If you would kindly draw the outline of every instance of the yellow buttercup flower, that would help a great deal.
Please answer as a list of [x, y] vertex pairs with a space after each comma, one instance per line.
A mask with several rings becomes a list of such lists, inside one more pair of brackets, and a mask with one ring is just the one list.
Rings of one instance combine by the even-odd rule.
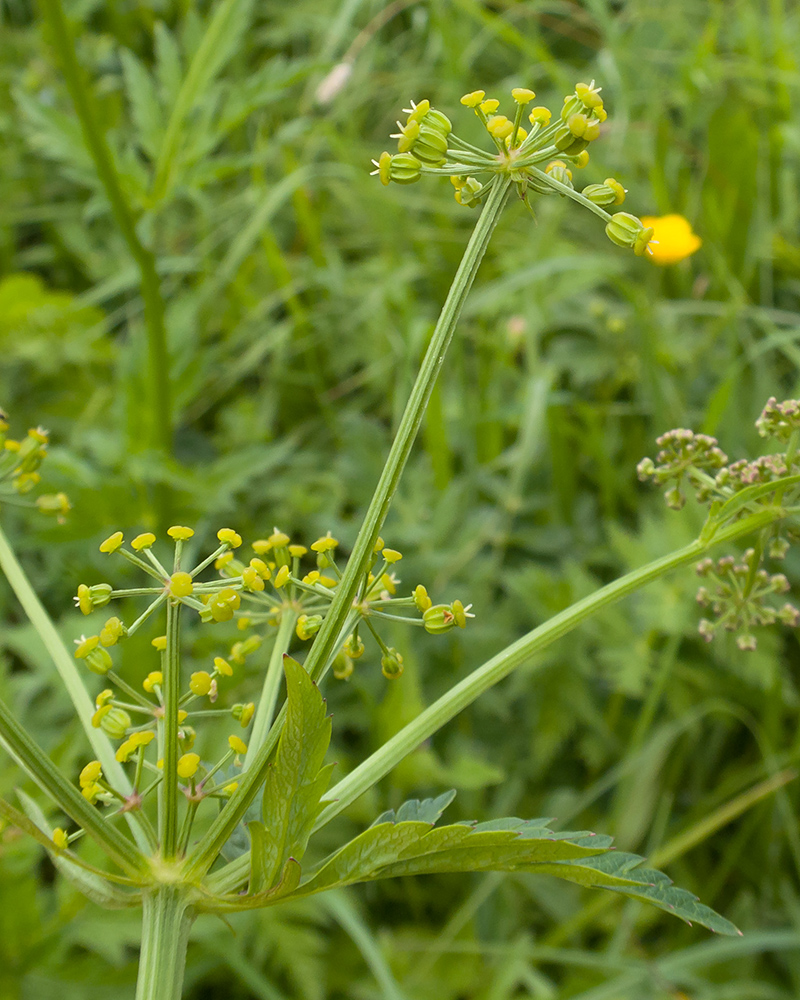
[[664, 266], [679, 262], [694, 253], [702, 245], [702, 240], [694, 233], [688, 220], [678, 214], [669, 214], [661, 217], [642, 217], [641, 221], [644, 228], [653, 227], [654, 234], [648, 246], [646, 256], [656, 264]]

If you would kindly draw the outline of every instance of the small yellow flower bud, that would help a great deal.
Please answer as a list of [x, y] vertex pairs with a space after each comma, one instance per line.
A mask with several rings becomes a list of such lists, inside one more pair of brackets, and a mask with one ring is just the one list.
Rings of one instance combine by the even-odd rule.
[[166, 635], [162, 635], [154, 638], [151, 642], [151, 644], [156, 650], [161, 651], [165, 651], [167, 643], [167, 639]]
[[149, 745], [155, 738], [155, 732], [150, 730], [146, 731], [142, 731], [131, 734], [130, 740], [136, 747]]
[[117, 749], [115, 756], [117, 761], [121, 763], [127, 762], [132, 754], [136, 751], [137, 747], [132, 739], [126, 739]]
[[618, 205], [623, 203], [626, 195], [626, 191], [622, 185], [613, 178], [606, 178], [604, 184], [615, 192], [616, 197], [614, 203]]
[[234, 705], [232, 709], [232, 714], [234, 718], [238, 719], [242, 728], [247, 728], [255, 710], [255, 706], [253, 702], [245, 704]]
[[499, 107], [499, 100], [493, 99], [487, 99], [480, 103], [479, 108], [486, 114], [494, 114]]
[[111, 598], [112, 589], [111, 585], [103, 583], [89, 587], [84, 584], [79, 585], [76, 596], [74, 599], [76, 604], [84, 615], [88, 615], [94, 610], [108, 604]]
[[238, 787], [238, 782], [234, 781], [224, 786], [222, 790], [225, 795], [231, 797]]
[[276, 588], [279, 589], [283, 588], [287, 582], [291, 574], [288, 566], [282, 566], [275, 576], [273, 583]]
[[97, 784], [92, 784], [82, 788], [81, 794], [90, 804], [94, 804], [98, 797], [105, 791], [101, 785]]
[[228, 736], [228, 742], [231, 749], [234, 750], [237, 755], [239, 754], [243, 755], [247, 753], [247, 746], [241, 738], [235, 735]]
[[269, 538], [269, 541], [272, 548], [286, 548], [290, 542], [289, 536], [285, 533], [276, 528], [275, 528]]
[[382, 537], [379, 536], [377, 540], [373, 549], [373, 553], [377, 554], [381, 552], [385, 546], [385, 543]]
[[184, 722], [188, 716], [188, 712], [181, 709], [177, 715], [179, 725]]
[[110, 705], [104, 705], [96, 710], [91, 719], [91, 725], [95, 728], [100, 728], [103, 717], [110, 711], [111, 707]]
[[271, 550], [272, 546], [269, 540], [264, 539], [260, 539], [253, 542], [251, 548], [259, 555], [264, 555]]
[[175, 540], [186, 540], [190, 538], [194, 535], [194, 530], [188, 527], [175, 525], [167, 529], [168, 536]]
[[339, 680], [346, 680], [351, 676], [354, 671], [354, 664], [352, 659], [343, 652], [340, 652], [334, 660], [332, 667], [332, 672], [334, 677]]
[[124, 539], [122, 531], [117, 531], [104, 540], [99, 546], [99, 550], [104, 553], [111, 553], [117, 551], [123, 543]]
[[391, 595], [396, 595], [396, 582], [391, 575], [384, 573], [381, 577], [381, 583], [384, 589]]
[[298, 544], [293, 544], [288, 546], [288, 550], [291, 557], [296, 558], [301, 558], [307, 554], [308, 550], [306, 547]]
[[121, 620], [117, 617], [113, 617], [108, 619], [100, 633], [99, 637], [101, 645], [105, 647], [115, 645], [119, 639], [124, 638], [127, 634], [127, 628]]
[[253, 566], [249, 566], [241, 573], [243, 586], [250, 591], [259, 592], [264, 590], [265, 586], [264, 580]]
[[177, 773], [180, 778], [185, 779], [192, 778], [197, 772], [200, 762], [200, 756], [194, 752], [182, 755], [177, 762]]
[[403, 557], [402, 553], [396, 550], [388, 548], [384, 548], [382, 552], [382, 556], [388, 563], [392, 564], [400, 561]]
[[399, 652], [393, 648], [389, 648], [387, 652], [381, 657], [381, 666], [383, 675], [388, 679], [394, 680], [399, 678], [402, 674], [404, 669], [403, 664], [403, 658]]
[[95, 705], [96, 709], [102, 708], [106, 704], [113, 699], [114, 694], [111, 689], [105, 689], [96, 696]]
[[141, 551], [151, 548], [157, 537], [151, 532], [146, 532], [135, 537], [131, 542], [131, 547], [137, 551]]
[[343, 650], [348, 657], [353, 660], [360, 658], [363, 655], [365, 647], [361, 637], [351, 633], [348, 637], [344, 645]]
[[144, 690], [149, 693], [153, 692], [155, 686], [160, 686], [163, 682], [163, 675], [161, 671], [152, 671], [147, 676], [142, 683]]
[[169, 588], [172, 595], [177, 598], [189, 596], [194, 592], [193, 580], [190, 574], [184, 571], [177, 571], [171, 576]]
[[515, 102], [521, 105], [525, 105], [534, 99], [536, 95], [532, 90], [525, 88], [515, 88], [510, 92]]
[[208, 694], [211, 689], [212, 681], [211, 675], [205, 671], [198, 671], [191, 675], [189, 686], [192, 693], [197, 696], [204, 696]]
[[217, 537], [220, 542], [228, 544], [232, 548], [238, 548], [242, 543], [242, 538], [237, 532], [229, 528], [222, 528], [217, 533]]
[[461, 97], [460, 102], [463, 105], [467, 107], [474, 108], [478, 106], [485, 98], [485, 91], [480, 90], [472, 92]]
[[[271, 571], [265, 562], [259, 558], [254, 558], [250, 560], [250, 567], [256, 571], [263, 580], [269, 580], [271, 576]], [[290, 555], [292, 548], [303, 548], [300, 546], [290, 546]]]
[[94, 784], [102, 775], [102, 765], [98, 760], [92, 760], [82, 770], [79, 777], [79, 783], [82, 788]]
[[63, 491], [56, 494], [47, 494], [39, 496], [36, 501], [36, 506], [42, 513], [56, 515], [59, 522], [62, 522], [66, 515], [71, 509], [71, 504], [67, 496]]
[[323, 619], [321, 615], [307, 615], [303, 614], [298, 617], [295, 631], [298, 638], [305, 641], [317, 633], [322, 623]]
[[218, 656], [214, 658], [214, 667], [216, 672], [224, 676], [229, 677], [233, 675], [233, 669], [227, 660]]
[[227, 550], [220, 555], [215, 561], [214, 565], [216, 569], [221, 570], [228, 566], [232, 562], [234, 561], [234, 554], [232, 550]]
[[575, 156], [573, 161], [576, 168], [584, 168], [588, 164], [590, 159], [590, 155], [587, 150], [583, 150]]
[[69, 841], [67, 833], [62, 828], [54, 828], [52, 835], [52, 839], [55, 846], [56, 850], [60, 851], [67, 850]]
[[514, 126], [513, 122], [503, 115], [496, 115], [488, 120], [486, 127], [488, 132], [495, 138], [503, 140], [509, 136], [513, 132]]
[[330, 531], [328, 534], [318, 539], [309, 546], [313, 552], [326, 552], [331, 551], [339, 545], [338, 540], [331, 536]]
[[413, 594], [415, 605], [420, 612], [424, 612], [432, 606], [432, 602], [425, 587], [420, 583], [415, 589]]
[[81, 640], [78, 644], [74, 654], [75, 658], [84, 659], [89, 670], [101, 676], [107, 674], [113, 665], [112, 658], [105, 648], [99, 647], [100, 640], [99, 636], [91, 636]]

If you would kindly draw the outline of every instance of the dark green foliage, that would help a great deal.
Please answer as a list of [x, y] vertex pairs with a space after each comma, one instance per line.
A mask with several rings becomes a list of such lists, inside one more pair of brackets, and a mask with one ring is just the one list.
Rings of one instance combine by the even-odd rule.
[[[409, 5], [380, 27], [380, 4], [306, 0], [288, 4], [77, 4], [71, 10], [126, 192], [141, 215], [137, 232], [157, 256], [165, 294], [176, 424], [175, 453], [169, 462], [144, 450], [146, 369], [136, 269], [114, 226], [51, 52], [26, 0], [8, 0], [0, 32], [0, 400], [20, 434], [40, 422], [54, 433], [49, 488], [67, 490], [75, 508], [64, 528], [2, 510], [3, 522], [68, 642], [104, 619], [81, 620], [69, 608], [77, 583], [105, 579], [97, 543], [113, 529], [144, 530], [155, 522], [157, 483], [168, 485], [175, 519], [207, 532], [228, 521], [249, 540], [280, 527], [309, 537], [331, 528], [346, 548], [376, 479], [413, 374], [472, 222], [446, 182], [384, 190], [366, 175], [407, 99], [428, 96], [456, 119], [462, 92], [532, 86], [543, 104], [557, 105], [578, 78], [602, 83], [611, 126], [584, 173], [587, 183], [620, 177], [632, 212], [685, 213], [705, 243], [690, 262], [659, 272], [617, 250], [570, 205], [548, 201], [533, 220], [512, 204], [493, 242], [385, 534], [404, 553], [403, 586], [435, 580], [437, 601], [463, 594], [478, 614], [469, 631], [418, 644], [403, 632], [392, 640], [406, 658], [403, 679], [387, 688], [371, 646], [350, 681], [325, 687], [335, 726], [333, 756], [343, 773], [469, 669], [598, 584], [690, 540], [702, 522], [692, 505], [676, 515], [636, 482], [635, 466], [661, 431], [682, 426], [716, 435], [731, 458], [759, 452], [754, 423], [767, 397], [797, 394], [800, 320], [798, 11], [790, 4], [651, 3], [550, 5], [462, 0]], [[314, 863], [357, 835], [383, 810], [458, 785], [457, 817], [543, 814], [614, 835], [621, 851], [638, 850], [746, 931], [743, 939], [710, 939], [639, 904], [520, 872], [375, 882], [349, 893], [367, 937], [321, 897], [233, 919], [236, 938], [211, 917], [200, 918], [189, 957], [188, 994], [195, 1000], [262, 997], [510, 1000], [521, 996], [622, 1000], [794, 1000], [800, 991], [798, 790], [790, 780], [746, 805], [738, 796], [797, 763], [797, 645], [790, 634], [763, 635], [754, 654], [697, 639], [696, 582], [689, 573], [660, 581], [549, 649], [535, 677], [521, 670], [415, 754], [312, 844]], [[136, 916], [92, 909], [9, 827], [0, 844], [2, 997], [132, 997]], [[51, 665], [2, 586], [2, 693], [60, 766], [76, 777], [88, 755]], [[222, 38], [193, 84], [156, 191], [157, 164], [171, 112], [209, 20], [225, 5]], [[315, 86], [369, 24], [350, 82], [328, 106], [314, 103]], [[142, 635], [124, 649], [123, 674], [140, 682], [151, 636]], [[268, 646], [244, 671], [242, 699], [259, 691]], [[201, 631], [185, 657], [201, 665], [211, 642]], [[10, 800], [17, 769], [2, 761], [2, 795]], [[797, 588], [797, 553], [783, 567]]]

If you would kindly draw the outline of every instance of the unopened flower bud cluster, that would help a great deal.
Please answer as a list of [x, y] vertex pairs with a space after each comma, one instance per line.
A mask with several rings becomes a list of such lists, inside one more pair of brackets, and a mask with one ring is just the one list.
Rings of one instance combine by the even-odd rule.
[[40, 468], [47, 455], [49, 440], [48, 432], [40, 427], [29, 429], [25, 437], [20, 440], [9, 436], [10, 425], [8, 415], [0, 408], [0, 501], [17, 506], [35, 506], [43, 513], [54, 517], [62, 524], [72, 506], [65, 493], [42, 494], [33, 502], [26, 499], [41, 482]]
[[[161, 754], [165, 705], [162, 690], [169, 651], [166, 634], [154, 638], [151, 644], [162, 662], [143, 679], [140, 690], [114, 673], [113, 648], [138, 631], [168, 600], [196, 614], [201, 623], [212, 625], [234, 620], [242, 632], [259, 623], [276, 626], [289, 610], [295, 615], [297, 640], [309, 641], [319, 632], [341, 576], [335, 557], [339, 542], [329, 533], [308, 546], [295, 544], [279, 529], [251, 544], [254, 555], [247, 563], [237, 555], [243, 544], [241, 536], [230, 527], [218, 530], [218, 548], [188, 571], [180, 568], [183, 546], [195, 535], [192, 528], [176, 525], [166, 532], [174, 545], [173, 569], [169, 572], [155, 553], [156, 536], [150, 531], [134, 536], [126, 546], [122, 531], [114, 532], [99, 545], [101, 553], [120, 555], [152, 579], [155, 585], [119, 591], [107, 583], [79, 584], [74, 602], [85, 616], [108, 606], [113, 599], [146, 596], [151, 603], [137, 619], [127, 624], [115, 615], [108, 618], [98, 633], [76, 639], [75, 657], [111, 685], [97, 696], [91, 724], [119, 743], [117, 760], [136, 766], [132, 793], [124, 797], [104, 780], [99, 762], [91, 762], [82, 772], [79, 784], [88, 800], [117, 806], [120, 811], [138, 809], [163, 778]], [[379, 539], [354, 606], [360, 619], [332, 663], [333, 676], [346, 680], [366, 648], [360, 633], [369, 632], [379, 646], [382, 673], [391, 680], [402, 676], [403, 656], [384, 642], [378, 630], [382, 621], [404, 621], [436, 635], [465, 625], [471, 613], [460, 601], [435, 607], [422, 584], [408, 597], [397, 596], [399, 580], [394, 569], [403, 556]], [[227, 715], [247, 730], [255, 713], [255, 703], [235, 703], [229, 708], [213, 708], [229, 680], [262, 645], [262, 636], [253, 632], [232, 644], [228, 653], [189, 675], [178, 705], [179, 775], [187, 799], [196, 806], [202, 799], [229, 796], [238, 785], [230, 776], [214, 781], [223, 768], [240, 763], [248, 745], [236, 734], [230, 735], [227, 750], [212, 767], [193, 749], [197, 735], [193, 724], [210, 715]], [[200, 580], [199, 573], [213, 565], [218, 579]], [[313, 557], [316, 567], [306, 572], [300, 567], [305, 557]], [[145, 775], [153, 776], [150, 785], [143, 787]]]
[[599, 89], [593, 82], [576, 84], [574, 91], [566, 96], [558, 117], [542, 105], [526, 111], [537, 95], [529, 88], [514, 88], [511, 92], [514, 110], [511, 118], [499, 112], [500, 101], [480, 90], [464, 95], [460, 103], [476, 113], [494, 147], [488, 152], [465, 141], [454, 132], [450, 119], [426, 100], [411, 103], [405, 122], [397, 121], [397, 153], [382, 152], [373, 172], [384, 185], [415, 183], [424, 174], [449, 176], [455, 190], [455, 201], [466, 207], [479, 206], [500, 177], [510, 177], [524, 203], [529, 204], [529, 194], [559, 194], [580, 202], [606, 221], [606, 235], [617, 245], [632, 249], [639, 256], [649, 253], [654, 230], [626, 211], [611, 215], [604, 209], [622, 205], [627, 191], [614, 177], [586, 185], [579, 193], [573, 183], [573, 171], [585, 167], [589, 160], [588, 146], [601, 135], [601, 127], [608, 118]]
[[[780, 503], [788, 514], [797, 509], [800, 493], [799, 484], [780, 482], [787, 477], [800, 473], [800, 401], [790, 400], [779, 403], [772, 397], [755, 424], [760, 436], [778, 438], [786, 450], [750, 459], [741, 459], [731, 462], [713, 437], [682, 428], [670, 431], [657, 438], [659, 450], [655, 459], [644, 458], [637, 467], [639, 478], [670, 486], [664, 495], [668, 506], [679, 510], [686, 502], [685, 488], [689, 486], [698, 502], [711, 505], [710, 515], [739, 519]], [[800, 537], [790, 524], [783, 523], [766, 531], [757, 548], [749, 548], [740, 562], [728, 555], [715, 562], [705, 558], [697, 567], [698, 574], [709, 581], [698, 591], [697, 602], [715, 617], [702, 619], [699, 628], [701, 635], [709, 642], [719, 629], [736, 632], [738, 648], [748, 651], [756, 649], [754, 629], [779, 623], [793, 627], [800, 625], [800, 612], [791, 602], [776, 606], [771, 597], [790, 591], [789, 583], [785, 574], [771, 574], [761, 567], [764, 552], [772, 559], [784, 559], [790, 543]], [[775, 489], [765, 492], [762, 487], [775, 482]]]
[[795, 628], [800, 626], [800, 611], [789, 601], [776, 608], [769, 600], [776, 595], [786, 594], [791, 587], [785, 574], [770, 574], [760, 566], [760, 558], [755, 549], [749, 548], [738, 563], [733, 556], [725, 556], [715, 561], [708, 557], [696, 565], [696, 572], [705, 582], [697, 592], [697, 603], [714, 614], [714, 620], [703, 618], [699, 625], [699, 633], [709, 643], [719, 629], [737, 633], [737, 646], [744, 651], [755, 651], [757, 644], [754, 629], [773, 625], [777, 622]]

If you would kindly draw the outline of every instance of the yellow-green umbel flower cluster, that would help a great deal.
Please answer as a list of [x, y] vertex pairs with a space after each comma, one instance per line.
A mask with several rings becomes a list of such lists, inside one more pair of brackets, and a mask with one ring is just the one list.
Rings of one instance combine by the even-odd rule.
[[528, 110], [537, 95], [527, 87], [512, 89], [513, 113], [510, 117], [499, 112], [500, 101], [480, 90], [464, 95], [460, 103], [474, 112], [483, 125], [494, 147], [490, 150], [481, 149], [455, 135], [449, 118], [424, 100], [404, 110], [408, 118], [391, 137], [398, 140], [398, 153], [383, 152], [378, 160], [373, 160], [374, 172], [383, 184], [413, 184], [424, 174], [449, 176], [455, 189], [455, 201], [468, 208], [481, 204], [499, 177], [511, 177], [522, 200], [530, 207], [530, 194], [559, 194], [577, 201], [604, 220], [608, 237], [617, 245], [633, 249], [636, 255], [652, 254], [653, 229], [630, 213], [605, 211], [623, 203], [627, 192], [619, 181], [611, 177], [576, 190], [572, 173], [589, 163], [588, 146], [601, 135], [601, 127], [608, 117], [598, 88], [592, 83], [577, 83], [573, 92], [565, 97], [560, 113], [555, 117], [547, 107], [535, 106]]
[[[78, 782], [88, 801], [140, 815], [146, 827], [149, 821], [142, 806], [154, 790], [170, 782], [174, 801], [180, 793], [188, 802], [184, 827], [175, 844], [179, 852], [186, 847], [197, 808], [204, 799], [229, 797], [238, 785], [236, 767], [246, 766], [247, 743], [234, 732], [215, 764], [194, 749], [199, 726], [210, 716], [228, 716], [259, 741], [275, 706], [278, 687], [265, 681], [262, 703], [272, 702], [260, 718], [252, 700], [216, 708], [231, 680], [261, 646], [265, 637], [253, 632], [231, 643], [226, 653], [184, 669], [180, 623], [189, 611], [201, 627], [230, 623], [243, 632], [258, 624], [277, 627], [265, 676], [279, 677], [283, 654], [291, 643], [312, 641], [325, 618], [341, 578], [336, 555], [339, 543], [329, 532], [307, 546], [296, 544], [280, 528], [251, 544], [252, 558], [242, 557], [243, 539], [234, 529], [222, 528], [217, 533], [218, 546], [208, 555], [184, 569], [194, 530], [177, 524], [166, 531], [174, 550], [169, 570], [156, 553], [158, 540], [153, 532], [142, 532], [126, 543], [123, 531], [115, 531], [98, 545], [102, 553], [122, 557], [151, 579], [152, 585], [118, 590], [108, 583], [80, 584], [74, 602], [85, 617], [120, 599], [148, 598], [148, 607], [130, 623], [111, 615], [96, 634], [77, 638], [74, 656], [108, 685], [97, 696], [90, 724], [118, 743], [116, 760], [135, 769], [130, 792], [124, 794], [103, 777], [99, 762], [86, 764]], [[435, 607], [422, 584], [408, 597], [397, 596], [399, 580], [394, 569], [403, 556], [379, 539], [353, 607], [349, 627], [330, 665], [335, 679], [347, 679], [366, 648], [358, 631], [369, 631], [379, 647], [381, 669], [387, 680], [401, 677], [404, 657], [384, 642], [378, 631], [382, 621], [405, 622], [439, 635], [455, 627], [464, 628], [471, 613], [459, 601]], [[150, 640], [156, 662], [143, 679], [133, 684], [115, 672], [114, 648], [130, 639], [159, 611], [167, 610], [166, 633]], [[216, 570], [215, 578], [202, 579], [204, 570]], [[314, 569], [302, 566], [304, 560], [314, 559]]]
[[9, 436], [10, 425], [8, 415], [0, 408], [0, 502], [23, 507], [36, 507], [43, 513], [56, 517], [59, 523], [63, 523], [71, 507], [68, 497], [63, 492], [40, 495], [34, 502], [28, 498], [41, 481], [40, 468], [47, 455], [49, 440], [49, 433], [41, 427], [29, 429], [25, 437], [19, 440]]

